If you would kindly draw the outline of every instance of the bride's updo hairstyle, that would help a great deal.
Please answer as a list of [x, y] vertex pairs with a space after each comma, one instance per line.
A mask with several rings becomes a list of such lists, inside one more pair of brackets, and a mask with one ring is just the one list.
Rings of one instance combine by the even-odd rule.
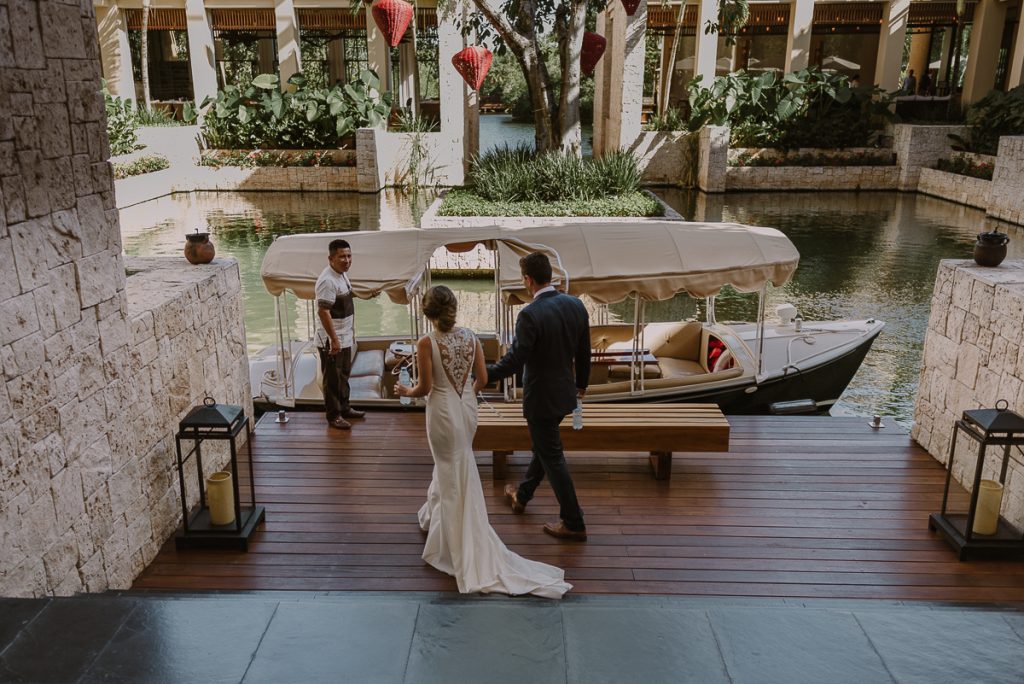
[[430, 288], [425, 294], [422, 301], [422, 309], [427, 318], [432, 321], [441, 332], [450, 332], [456, 324], [457, 300], [453, 292], [447, 286], [439, 285]]

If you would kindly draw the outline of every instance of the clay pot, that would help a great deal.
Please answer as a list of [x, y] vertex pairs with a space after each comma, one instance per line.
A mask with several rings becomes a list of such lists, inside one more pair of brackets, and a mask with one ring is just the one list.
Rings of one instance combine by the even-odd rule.
[[209, 263], [214, 259], [215, 253], [215, 247], [209, 240], [209, 233], [201, 232], [186, 234], [187, 241], [184, 250], [184, 255], [188, 262], [195, 265]]
[[996, 267], [1005, 259], [1007, 252], [1007, 244], [1010, 238], [1004, 233], [994, 231], [977, 234], [977, 241], [974, 247], [974, 259], [978, 265], [989, 267]]

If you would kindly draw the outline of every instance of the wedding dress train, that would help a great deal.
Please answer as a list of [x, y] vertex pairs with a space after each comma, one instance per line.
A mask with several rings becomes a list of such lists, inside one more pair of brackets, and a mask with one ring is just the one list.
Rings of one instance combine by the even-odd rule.
[[489, 523], [481, 484], [471, 444], [477, 427], [477, 405], [470, 376], [476, 349], [476, 337], [466, 328], [456, 328], [447, 333], [431, 332], [432, 364], [432, 389], [426, 401], [426, 421], [427, 435], [434, 462], [433, 474], [426, 501], [419, 511], [419, 522], [427, 537], [422, 557], [428, 563], [439, 570], [455, 577], [460, 592], [504, 593], [513, 595], [530, 594], [548, 598], [559, 598], [572, 587], [564, 581], [564, 571], [556, 567], [523, 558], [506, 547]]

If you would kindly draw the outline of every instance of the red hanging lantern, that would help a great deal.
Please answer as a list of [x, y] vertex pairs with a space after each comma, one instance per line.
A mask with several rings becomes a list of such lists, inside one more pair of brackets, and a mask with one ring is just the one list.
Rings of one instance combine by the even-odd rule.
[[621, 0], [623, 6], [628, 16], [633, 16], [637, 10], [640, 4], [640, 0]]
[[580, 60], [581, 68], [583, 75], [591, 75], [593, 72], [597, 63], [601, 58], [606, 48], [606, 40], [602, 35], [590, 32], [584, 32]]
[[490, 50], [481, 46], [469, 46], [455, 54], [452, 58], [452, 64], [458, 72], [472, 89], [479, 90], [492, 63], [493, 56]]
[[400, 42], [408, 27], [413, 15], [413, 6], [402, 0], [378, 0], [371, 6], [371, 12], [376, 24], [391, 47], [396, 47]]

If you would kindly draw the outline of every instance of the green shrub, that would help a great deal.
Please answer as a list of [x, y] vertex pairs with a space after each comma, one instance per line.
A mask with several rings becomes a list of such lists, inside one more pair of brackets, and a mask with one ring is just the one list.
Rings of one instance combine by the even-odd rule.
[[107, 121], [107, 130], [110, 146], [111, 155], [116, 156], [129, 153], [138, 148], [137, 137], [137, 123], [131, 101], [112, 95], [104, 87], [103, 92]]
[[337, 148], [350, 143], [357, 128], [379, 125], [391, 110], [391, 93], [379, 93], [380, 81], [373, 72], [364, 69], [358, 78], [343, 85], [329, 88], [310, 88], [302, 74], [293, 75], [287, 82], [295, 89], [281, 92], [277, 75], [264, 74], [256, 77], [244, 90], [234, 86], [227, 86], [213, 98], [206, 98], [199, 109], [206, 113], [201, 131], [201, 140], [206, 147], [216, 149], [260, 149], [264, 148], [311, 149]]
[[731, 130], [731, 144], [735, 147], [763, 147], [785, 149], [804, 147], [837, 148], [870, 146], [876, 143], [888, 121], [894, 118], [889, 109], [891, 98], [875, 87], [851, 87], [846, 76], [811, 67], [779, 77], [772, 71], [754, 75], [741, 71], [717, 77], [709, 88], [701, 88], [701, 77], [691, 80], [688, 87], [689, 114], [685, 127], [694, 132], [707, 125], [729, 125]]
[[581, 200], [571, 199], [556, 201], [516, 201], [506, 202], [490, 200], [479, 196], [470, 189], [452, 189], [446, 196], [437, 214], [443, 216], [502, 216], [506, 217], [523, 216], [609, 216], [632, 217], [662, 216], [664, 212], [661, 204], [647, 193], [640, 191], [596, 199]]
[[951, 159], [939, 159], [935, 168], [944, 171], [986, 180], [992, 180], [994, 172], [994, 164], [987, 162], [977, 162], [958, 155]]
[[955, 142], [958, 149], [985, 154], [997, 155], [999, 138], [1006, 135], [1024, 135], [1024, 84], [1005, 92], [994, 90], [967, 109], [965, 120], [968, 127], [967, 133], [964, 137], [953, 135], [948, 136]]
[[674, 131], [683, 131], [688, 130], [687, 120], [683, 112], [677, 108], [672, 108], [667, 110], [664, 114], [656, 114], [644, 125], [644, 129], [650, 131], [661, 131], [665, 132]]
[[172, 113], [162, 108], [153, 108], [137, 107], [135, 110], [135, 119], [139, 126], [171, 126], [186, 125], [186, 122], [175, 119]]
[[207, 151], [202, 152], [200, 158], [200, 165], [217, 168], [224, 167], [343, 167], [355, 165], [355, 159], [336, 159], [329, 151], [323, 150], [318, 151], [312, 150], [297, 152], [274, 150], [236, 150], [221, 154], [214, 155]]
[[115, 179], [121, 179], [129, 177], [162, 170], [169, 168], [170, 164], [167, 158], [161, 155], [147, 155], [128, 162], [117, 162], [113, 164], [113, 173]]
[[504, 146], [475, 159], [471, 164], [469, 177], [475, 193], [482, 198], [497, 202], [555, 202], [565, 200], [592, 200], [637, 191], [640, 181], [640, 174], [636, 161], [629, 153], [619, 152], [610, 154], [596, 160], [582, 159], [556, 151], [538, 155], [526, 144], [515, 147]]

